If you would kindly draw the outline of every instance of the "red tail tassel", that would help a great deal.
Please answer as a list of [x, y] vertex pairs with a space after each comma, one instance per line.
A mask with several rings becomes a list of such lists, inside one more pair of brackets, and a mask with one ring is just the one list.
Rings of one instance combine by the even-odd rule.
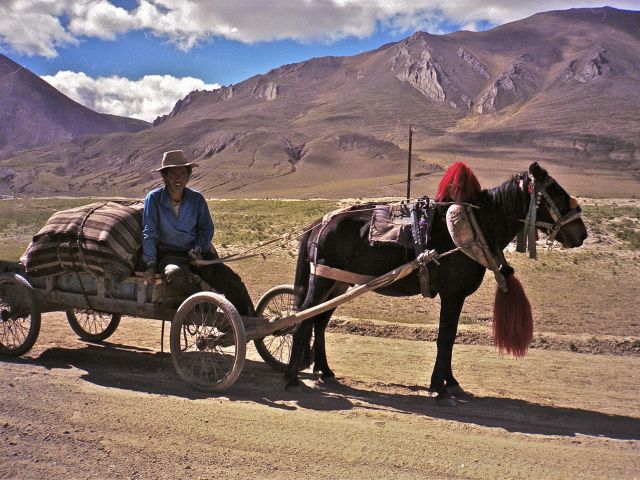
[[533, 322], [531, 306], [520, 282], [514, 275], [506, 276], [508, 292], [504, 293], [498, 286], [496, 291], [493, 314], [493, 330], [494, 342], [499, 351], [508, 353], [516, 357], [521, 357], [525, 355], [533, 338]]

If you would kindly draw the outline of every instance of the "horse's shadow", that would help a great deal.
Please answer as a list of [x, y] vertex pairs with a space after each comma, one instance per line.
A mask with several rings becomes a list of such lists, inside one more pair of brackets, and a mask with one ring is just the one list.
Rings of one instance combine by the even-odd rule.
[[335, 394], [343, 395], [353, 400], [357, 400], [361, 407], [387, 410], [409, 414], [417, 414], [435, 418], [474, 424], [486, 427], [496, 427], [511, 432], [546, 435], [571, 436], [581, 435], [600, 436], [622, 440], [640, 440], [640, 418], [607, 414], [595, 411], [574, 408], [545, 405], [518, 399], [489, 396], [481, 397], [467, 394], [457, 398], [457, 408], [439, 406], [434, 399], [410, 391], [419, 392], [419, 388], [404, 387], [408, 393], [384, 393], [338, 384], [327, 389]]
[[5, 362], [36, 364], [50, 370], [73, 367], [85, 371], [80, 378], [97, 385], [161, 395], [170, 395], [190, 399], [203, 399], [223, 396], [233, 401], [248, 401], [286, 410], [294, 410], [298, 407], [321, 411], [351, 410], [355, 408], [380, 410], [398, 413], [423, 415], [429, 417], [473, 424], [486, 427], [502, 428], [508, 431], [531, 434], [571, 436], [579, 435], [600, 436], [622, 440], [640, 440], [640, 418], [602, 413], [588, 410], [539, 404], [523, 400], [490, 396], [478, 397], [469, 395], [458, 398], [458, 408], [440, 407], [417, 387], [390, 384], [373, 387], [394, 391], [389, 393], [339, 383], [326, 385], [318, 384], [310, 374], [301, 377], [313, 385], [298, 392], [285, 392], [282, 374], [273, 370], [263, 362], [247, 359], [243, 371], [238, 380], [229, 390], [221, 393], [200, 392], [193, 389], [178, 377], [169, 354], [114, 343], [104, 342], [100, 344], [88, 344], [82, 348], [49, 348], [36, 358], [1, 358]]

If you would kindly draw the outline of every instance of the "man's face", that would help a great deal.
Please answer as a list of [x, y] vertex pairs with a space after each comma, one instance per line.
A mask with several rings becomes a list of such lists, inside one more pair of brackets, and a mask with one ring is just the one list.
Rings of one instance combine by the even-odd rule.
[[187, 167], [173, 167], [166, 170], [165, 178], [165, 182], [167, 186], [172, 192], [176, 193], [180, 193], [185, 187], [189, 179], [189, 171]]

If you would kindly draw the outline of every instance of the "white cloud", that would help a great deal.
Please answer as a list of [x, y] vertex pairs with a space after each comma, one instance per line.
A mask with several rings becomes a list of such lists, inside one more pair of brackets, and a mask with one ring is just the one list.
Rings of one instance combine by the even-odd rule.
[[[21, 53], [53, 57], [58, 48], [84, 37], [95, 37], [109, 41], [130, 30], [143, 30], [170, 41], [183, 50], [189, 50], [200, 42], [221, 37], [247, 43], [285, 39], [301, 41], [332, 41], [351, 36], [363, 38], [370, 35], [380, 26], [403, 32], [425, 29], [434, 32], [441, 32], [444, 24], [453, 24], [471, 27], [484, 23], [496, 25], [526, 17], [540, 11], [569, 8], [602, 6], [602, 0], [494, 0], [490, 2], [483, 0], [327, 0], [138, 0], [135, 9], [129, 10], [115, 6], [110, 0], [14, 0], [0, 4], [0, 41]], [[610, 6], [627, 9], [639, 9], [638, 0], [608, 0]]]
[[72, 2], [69, 9], [70, 14], [69, 31], [75, 36], [96, 37], [105, 40], [113, 40], [120, 34], [137, 28], [138, 23], [135, 17], [129, 14], [127, 10], [113, 5], [107, 0], [85, 0], [81, 1]]
[[184, 97], [193, 90], [211, 90], [221, 87], [217, 84], [207, 84], [202, 80], [191, 77], [178, 78], [167, 75], [147, 75], [138, 80], [131, 80], [117, 76], [92, 78], [82, 72], [61, 71], [53, 76], [42, 76], [42, 78], [66, 95], [79, 103], [99, 112], [136, 118], [152, 122], [156, 117], [170, 112], [176, 101]]
[[28, 1], [16, 1], [0, 4], [0, 44], [7, 44], [17, 52], [29, 55], [37, 55], [49, 58], [57, 56], [57, 48], [69, 44], [78, 43], [73, 35], [65, 30], [60, 19], [66, 10], [64, 2], [51, 1], [47, 2], [42, 1], [32, 2]]
[[462, 26], [461, 25], [460, 30], [467, 31], [476, 31], [480, 30], [478, 28], [477, 22], [472, 21]]

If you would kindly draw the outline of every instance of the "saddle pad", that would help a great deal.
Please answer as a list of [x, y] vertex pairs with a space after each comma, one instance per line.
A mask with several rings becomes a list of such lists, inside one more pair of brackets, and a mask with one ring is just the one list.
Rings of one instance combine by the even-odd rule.
[[404, 204], [396, 205], [386, 205], [382, 204], [376, 206], [371, 216], [369, 234], [369, 241], [372, 246], [391, 245], [400, 245], [407, 248], [413, 248], [414, 243], [411, 231], [411, 224], [410, 207]]
[[365, 203], [363, 204], [357, 204], [352, 206], [339, 209], [325, 214], [322, 219], [314, 222], [305, 228], [306, 231], [311, 230], [311, 235], [307, 245], [308, 251], [308, 258], [313, 262], [315, 262], [317, 251], [318, 240], [323, 233], [327, 228], [331, 227], [333, 223], [347, 217], [359, 221], [368, 221], [371, 215], [371, 211], [376, 204], [370, 203]]
[[454, 243], [457, 247], [461, 247], [462, 252], [472, 259], [489, 269], [495, 270], [495, 260], [488, 258], [487, 253], [480, 243], [482, 243], [474, 229], [469, 216], [472, 212], [468, 212], [464, 205], [454, 204], [449, 207], [446, 214], [446, 219], [447, 227]]
[[34, 237], [21, 259], [29, 275], [36, 277], [55, 275], [68, 271], [87, 271], [101, 275], [108, 275], [116, 280], [124, 279], [132, 273], [141, 248], [143, 202], [116, 202], [110, 201], [97, 203], [58, 212], [52, 215], [45, 225]]

